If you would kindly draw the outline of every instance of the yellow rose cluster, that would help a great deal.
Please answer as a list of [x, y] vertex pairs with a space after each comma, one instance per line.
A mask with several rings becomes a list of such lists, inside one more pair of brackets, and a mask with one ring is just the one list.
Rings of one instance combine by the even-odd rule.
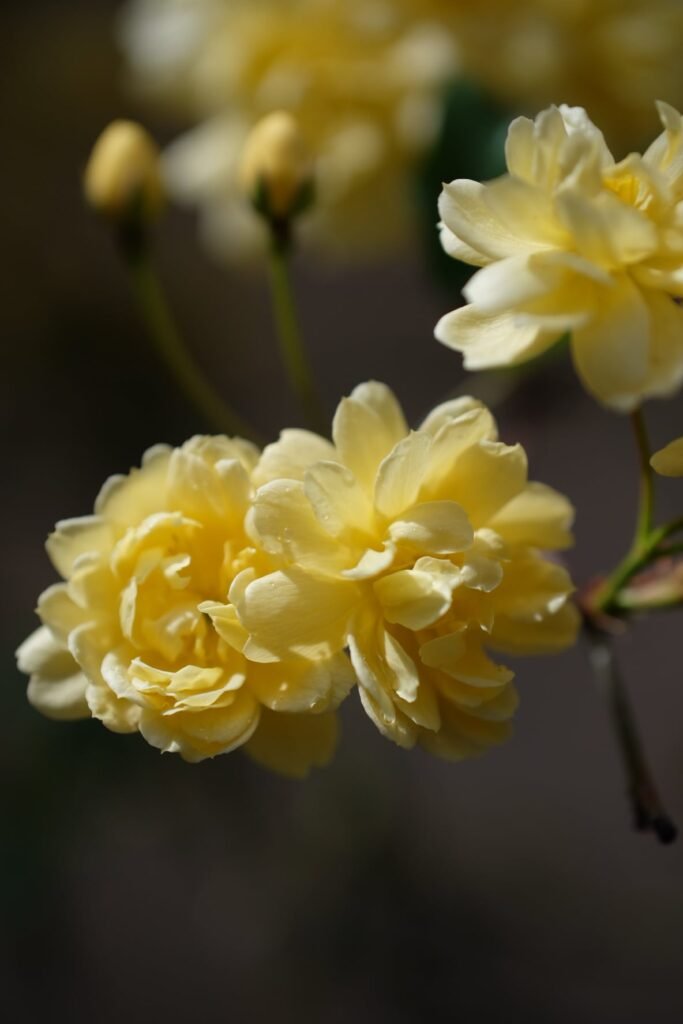
[[413, 18], [434, 17], [458, 42], [462, 72], [494, 94], [500, 101], [518, 112], [540, 109], [561, 98], [571, 104], [585, 106], [601, 126], [611, 144], [621, 149], [640, 144], [657, 126], [652, 103], [661, 97], [676, 105], [683, 104], [683, 77], [680, 72], [680, 54], [683, 47], [683, 5], [677, 0], [467, 0], [393, 0], [412, 9]]
[[261, 763], [294, 777], [330, 759], [336, 740], [336, 709], [355, 685], [370, 717], [382, 733], [407, 748], [418, 742], [438, 755], [459, 760], [505, 739], [517, 702], [511, 669], [493, 660], [490, 652], [525, 653], [560, 651], [574, 642], [578, 623], [566, 570], [540, 553], [569, 545], [572, 509], [564, 497], [542, 484], [528, 482], [524, 450], [500, 442], [490, 411], [473, 399], [458, 399], [435, 408], [417, 431], [410, 432], [394, 395], [383, 385], [368, 382], [341, 402], [333, 423], [333, 443], [307, 431], [287, 430], [260, 454], [249, 442], [221, 437], [195, 437], [176, 450], [161, 445], [146, 452], [141, 468], [107, 481], [90, 516], [60, 522], [46, 545], [62, 581], [46, 589], [37, 606], [42, 625], [17, 652], [21, 669], [30, 674], [29, 699], [43, 713], [57, 719], [97, 718], [117, 733], [139, 731], [150, 744], [194, 762], [240, 747]]
[[507, 175], [486, 184], [460, 179], [445, 185], [440, 201], [442, 245], [450, 255], [480, 268], [463, 291], [470, 304], [443, 317], [436, 328], [437, 339], [464, 354], [466, 368], [476, 369], [520, 363], [544, 351], [569, 332], [574, 363], [585, 386], [596, 398], [617, 411], [630, 412], [646, 398], [671, 395], [683, 382], [683, 310], [678, 301], [683, 295], [683, 121], [675, 109], [661, 101], [657, 106], [664, 130], [642, 156], [635, 153], [616, 163], [601, 134], [582, 108], [550, 107], [533, 120], [518, 118], [510, 125], [506, 143]]
[[205, 240], [221, 256], [234, 259], [264, 247], [264, 226], [244, 202], [240, 186], [240, 159], [251, 128], [265, 116], [280, 110], [294, 115], [317, 165], [315, 208], [301, 225], [302, 234], [336, 252], [384, 247], [407, 236], [412, 220], [410, 169], [439, 129], [440, 88], [456, 67], [454, 44], [435, 24], [405, 19], [401, 4], [379, 0], [135, 0], [127, 7], [121, 31], [134, 89], [151, 100], [189, 116], [194, 126], [166, 149], [163, 162], [166, 184], [171, 196], [199, 207]]

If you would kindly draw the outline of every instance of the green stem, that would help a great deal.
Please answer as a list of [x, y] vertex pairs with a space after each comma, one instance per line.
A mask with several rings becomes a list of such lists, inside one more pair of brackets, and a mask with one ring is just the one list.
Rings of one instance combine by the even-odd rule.
[[652, 529], [654, 498], [653, 477], [650, 465], [650, 448], [642, 409], [638, 408], [631, 416], [638, 455], [640, 475], [639, 505], [635, 532], [629, 551], [605, 582], [594, 602], [595, 610], [602, 612], [608, 612], [614, 608], [620, 591], [628, 581], [642, 569], [652, 558], [658, 545], [666, 534], [662, 532], [662, 528], [656, 530]]
[[161, 285], [150, 258], [148, 246], [145, 239], [138, 237], [132, 243], [122, 240], [121, 249], [141, 311], [150, 336], [160, 356], [182, 390], [197, 409], [216, 430], [229, 435], [237, 435], [256, 440], [254, 429], [218, 395], [203, 374], [184, 345], [169, 308]]
[[677, 828], [664, 809], [657, 792], [638, 732], [634, 714], [617, 665], [615, 656], [608, 636], [587, 620], [585, 626], [585, 632], [589, 642], [589, 657], [598, 688], [605, 701], [617, 739], [628, 784], [628, 792], [633, 811], [635, 828], [641, 831], [653, 831], [661, 843], [666, 844], [673, 842], [677, 835]]
[[327, 432], [327, 425], [312, 371], [307, 358], [300, 331], [289, 271], [287, 256], [288, 245], [286, 241], [274, 237], [270, 253], [270, 279], [274, 313], [281, 355], [290, 384], [305, 414], [309, 426], [323, 434]]
[[664, 558], [674, 557], [683, 554], [683, 542], [676, 542], [678, 543], [668, 544], [664, 546], [660, 546], [657, 552], [657, 557]]
[[654, 499], [653, 476], [650, 464], [650, 446], [642, 408], [638, 408], [631, 416], [639, 459], [640, 471], [640, 488], [639, 511], [633, 546], [634, 550], [646, 541], [652, 530]]

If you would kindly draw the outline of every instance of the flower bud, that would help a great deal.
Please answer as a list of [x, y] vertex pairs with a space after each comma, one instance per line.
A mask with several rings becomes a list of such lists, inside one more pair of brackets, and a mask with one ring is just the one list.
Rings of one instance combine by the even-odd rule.
[[278, 111], [265, 116], [254, 126], [245, 143], [240, 170], [240, 178], [242, 186], [255, 208], [268, 219], [275, 222], [287, 221], [310, 205], [312, 199], [313, 179], [312, 160], [295, 117], [286, 111]]
[[160, 172], [158, 147], [147, 131], [134, 121], [117, 120], [109, 124], [96, 141], [84, 173], [84, 190], [87, 201], [94, 209], [115, 221], [150, 221], [156, 219], [164, 204], [165, 197]]

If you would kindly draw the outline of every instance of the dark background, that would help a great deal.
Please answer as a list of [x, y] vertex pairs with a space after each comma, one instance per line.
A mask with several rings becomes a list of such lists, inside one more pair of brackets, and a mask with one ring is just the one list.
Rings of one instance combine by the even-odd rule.
[[[522, 704], [513, 741], [481, 759], [453, 766], [383, 742], [352, 699], [343, 708], [344, 735], [334, 764], [300, 784], [273, 777], [238, 754], [193, 766], [89, 722], [62, 725], [44, 720], [25, 702], [25, 681], [14, 667], [13, 650], [36, 624], [32, 610], [39, 592], [55, 578], [42, 544], [56, 519], [87, 513], [105, 476], [137, 464], [144, 448], [160, 440], [177, 443], [207, 426], [186, 403], [150, 350], [109, 238], [81, 203], [79, 176], [94, 138], [109, 119], [121, 115], [145, 117], [163, 141], [174, 132], [124, 95], [109, 2], [4, 2], [0, 38], [0, 289], [2, 294], [3, 614], [0, 620], [4, 704], [0, 722], [0, 909], [0, 992], [10, 1020], [127, 1021], [163, 1020], [379, 1022], [447, 1021], [630, 1024], [677, 1024], [682, 1018], [683, 842], [666, 849], [632, 831], [612, 735], [580, 650], [518, 665]], [[413, 421], [460, 381], [459, 359], [431, 339], [436, 318], [457, 303], [457, 288], [434, 283], [418, 249], [379, 266], [341, 269], [302, 260], [296, 270], [306, 330], [329, 409], [360, 380], [376, 377], [394, 386]], [[578, 582], [613, 564], [629, 540], [637, 485], [627, 423], [585, 398], [562, 359], [538, 371], [499, 411], [503, 438], [526, 444], [534, 476], [569, 493], [580, 511], [571, 567]], [[191, 217], [173, 212], [160, 231], [160, 259], [172, 301], [197, 359], [230, 398], [270, 436], [298, 420], [279, 371], [263, 274], [216, 267], [197, 246]], [[670, 811], [683, 823], [683, 695], [679, 615], [639, 623], [618, 645], [649, 751]], [[648, 408], [656, 446], [683, 432], [681, 397]], [[681, 509], [683, 481], [662, 484], [662, 516]]]

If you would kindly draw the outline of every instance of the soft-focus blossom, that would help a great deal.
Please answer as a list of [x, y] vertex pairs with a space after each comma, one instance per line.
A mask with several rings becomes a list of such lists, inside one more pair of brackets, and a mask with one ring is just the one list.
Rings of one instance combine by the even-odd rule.
[[491, 659], [488, 650], [515, 654], [558, 651], [574, 643], [578, 617], [568, 598], [573, 586], [563, 567], [542, 557], [540, 549], [561, 549], [570, 544], [571, 507], [565, 498], [545, 485], [527, 482], [527, 463], [523, 448], [500, 443], [491, 413], [474, 399], [457, 399], [435, 408], [416, 432], [410, 432], [393, 394], [383, 385], [367, 382], [340, 403], [333, 423], [333, 443], [303, 431], [285, 431], [278, 442], [266, 448], [253, 477], [259, 488], [247, 520], [250, 535], [284, 565], [262, 577], [249, 565], [234, 579], [229, 596], [249, 637], [244, 653], [270, 667], [294, 656], [329, 659], [348, 646], [365, 710], [383, 734], [407, 748], [418, 742], [441, 756], [458, 760], [506, 738], [517, 702], [512, 669]]
[[134, 121], [116, 120], [109, 124], [96, 141], [84, 173], [84, 190], [87, 201], [97, 211], [114, 220], [131, 218], [155, 219], [163, 208], [165, 196], [160, 170], [160, 155], [157, 145], [146, 130]]
[[683, 4], [676, 0], [473, 0], [400, 0], [403, 6], [412, 8], [412, 16], [437, 18], [458, 42], [463, 74], [479, 82], [507, 106], [519, 112], [535, 111], [559, 100], [586, 108], [621, 156], [631, 147], [639, 147], [657, 128], [653, 102], [660, 97], [677, 106], [683, 106], [683, 78], [680, 55], [683, 50]]
[[654, 470], [660, 475], [670, 477], [678, 477], [683, 476], [683, 438], [677, 438], [662, 449], [653, 454], [650, 463]]
[[643, 155], [633, 154], [616, 164], [601, 134], [581, 108], [548, 108], [533, 121], [518, 117], [509, 128], [506, 146], [508, 174], [487, 184], [461, 179], [446, 185], [441, 196], [442, 242], [448, 254], [480, 267], [463, 292], [470, 304], [443, 317], [435, 330], [440, 341], [464, 353], [466, 367], [473, 369], [516, 364], [539, 354], [570, 331], [574, 364], [585, 386], [595, 397], [618, 411], [630, 411], [645, 398], [672, 394], [683, 380], [683, 311], [676, 300], [683, 295], [683, 128], [680, 114], [665, 103], [657, 104], [664, 130]]
[[406, 20], [402, 5], [389, 0], [132, 0], [127, 9], [122, 33], [134, 89], [151, 100], [187, 116], [194, 126], [171, 145], [163, 156], [166, 182], [174, 197], [200, 206], [204, 234], [212, 247], [224, 256], [240, 256], [265, 244], [265, 227], [245, 203], [239, 187], [239, 165], [244, 144], [251, 127], [266, 114], [283, 109], [295, 114], [317, 163], [316, 209], [301, 224], [302, 233], [338, 252], [387, 246], [405, 237], [413, 216], [409, 170], [437, 131], [440, 109], [439, 88], [457, 64], [451, 37], [433, 22]]
[[296, 210], [304, 193], [312, 188], [313, 176], [312, 161], [296, 120], [292, 115], [284, 111], [276, 111], [267, 115], [255, 125], [245, 143], [240, 169], [240, 178], [245, 194], [255, 206], [262, 207], [269, 217], [277, 219], [288, 219]]
[[250, 476], [259, 454], [248, 442], [220, 437], [196, 437], [175, 451], [162, 445], [147, 452], [140, 469], [108, 481], [98, 497], [93, 516], [59, 522], [47, 545], [52, 562], [65, 581], [49, 587], [39, 599], [38, 612], [43, 624], [18, 650], [19, 666], [30, 675], [28, 698], [43, 713], [58, 720], [94, 716], [115, 732], [139, 731], [149, 743], [163, 751], [179, 752], [187, 761], [198, 761], [241, 746], [266, 765], [294, 776], [330, 759], [337, 725], [331, 712], [352, 686], [353, 676], [344, 656], [310, 662], [298, 655], [273, 665], [247, 663], [242, 650], [247, 637], [226, 597], [233, 580], [247, 569], [255, 576], [272, 570], [278, 563], [254, 545], [244, 532], [244, 518], [250, 501]]

